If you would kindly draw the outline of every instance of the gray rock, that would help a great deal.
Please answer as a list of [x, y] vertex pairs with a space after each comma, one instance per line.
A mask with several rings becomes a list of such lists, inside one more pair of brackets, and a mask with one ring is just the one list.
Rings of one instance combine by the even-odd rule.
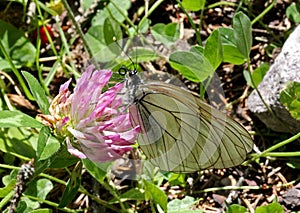
[[248, 99], [248, 106], [249, 110], [255, 114], [267, 127], [275, 131], [281, 132], [285, 132], [296, 133], [300, 131], [300, 122], [292, 118], [290, 114], [286, 109], [280, 102], [279, 99], [281, 90], [285, 88], [286, 83], [289, 81], [296, 81], [300, 82], [300, 24], [289, 37], [286, 41], [280, 53], [277, 57], [274, 63], [264, 77], [262, 82], [259, 84], [258, 88], [264, 101], [273, 111], [273, 115], [269, 112], [256, 91], [253, 91], [250, 95]]

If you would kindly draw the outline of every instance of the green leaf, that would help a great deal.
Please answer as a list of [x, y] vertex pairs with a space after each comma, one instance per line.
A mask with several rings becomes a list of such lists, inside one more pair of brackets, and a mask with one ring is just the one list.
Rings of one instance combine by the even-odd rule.
[[238, 49], [236, 45], [236, 40], [234, 36], [234, 30], [230, 28], [220, 28], [218, 29], [220, 33], [223, 51], [223, 61], [226, 62], [234, 64], [239, 65], [244, 63], [245, 59]]
[[175, 199], [169, 202], [168, 205], [168, 213], [196, 213], [205, 212], [202, 210], [191, 210], [190, 208], [198, 202], [195, 199], [195, 198], [188, 196], [186, 196], [186, 197], [180, 200], [181, 199]]
[[114, 21], [115, 20], [120, 23], [124, 22], [125, 18], [128, 16], [128, 12], [127, 12], [131, 5], [131, 4], [130, 0], [121, 0], [123, 1], [117, 0], [111, 0], [109, 4], [102, 10], [96, 14], [96, 15], [92, 20], [92, 26], [101, 25], [103, 25], [106, 18], [112, 18], [111, 16], [113, 16]]
[[160, 186], [163, 182], [164, 180], [168, 180], [168, 178], [166, 178], [166, 174], [168, 174], [169, 173], [163, 174], [163, 171], [159, 170], [159, 168], [154, 166], [153, 164], [148, 161], [145, 161], [143, 164], [143, 174], [141, 176], [142, 179], [149, 181], [158, 186]]
[[[6, 51], [12, 60], [14, 64], [18, 69], [22, 66], [24, 66], [31, 67], [35, 60], [36, 50], [36, 49], [32, 43], [26, 38], [24, 32], [21, 30], [16, 28], [12, 25], [3, 21], [4, 20], [0, 20], [0, 39]], [[4, 55], [0, 49], [0, 57], [4, 59]]]
[[70, 166], [74, 164], [79, 161], [79, 158], [76, 157], [72, 155], [68, 152], [67, 147], [68, 146], [64, 145], [59, 149], [59, 151], [54, 154], [56, 155], [52, 155], [50, 161], [51, 165], [48, 167], [55, 168], [62, 168]]
[[200, 82], [204, 81], [207, 77], [213, 75], [214, 71], [215, 71], [210, 63], [203, 54], [199, 52], [197, 53], [193, 51], [194, 52], [180, 51], [176, 51], [171, 54], [169, 58], [171, 66], [175, 69], [179, 71], [184, 77], [194, 82]]
[[155, 185], [154, 184], [149, 182], [145, 180], [144, 179], [146, 200], [153, 200], [154, 203], [159, 205], [166, 213], [167, 210], [167, 198], [166, 194]]
[[82, 6], [83, 6], [85, 13], [89, 8], [90, 10], [90, 8], [92, 5], [94, 1], [95, 0], [86, 0], [82, 2]]
[[278, 203], [272, 203], [266, 206], [261, 206], [257, 208], [256, 207], [255, 213], [284, 213], [284, 208]]
[[247, 83], [253, 88], [254, 88], [251, 78], [251, 75], [248, 70], [244, 70], [243, 73], [243, 75]]
[[[133, 62], [138, 63], [149, 61], [152, 61], [158, 58], [159, 57], [155, 50], [148, 48], [140, 47], [136, 47], [138, 48], [135, 48], [127, 54], [132, 60], [136, 60]], [[132, 63], [131, 60], [130, 63]]]
[[202, 9], [204, 9], [204, 8], [206, 1], [204, 0], [182, 0], [182, 4], [185, 9], [193, 11], [198, 11]]
[[0, 209], [4, 209], [2, 208], [7, 205], [10, 201], [14, 194], [14, 190], [10, 190], [10, 191], [4, 198], [0, 200]]
[[236, 46], [230, 45], [225, 45], [227, 44], [223, 45], [223, 61], [226, 62], [231, 63], [236, 65], [240, 65], [244, 63], [245, 62], [245, 58], [243, 57], [239, 51]]
[[47, 126], [43, 127], [40, 131], [38, 140], [37, 149], [37, 154], [38, 160], [42, 160], [40, 158], [44, 150], [48, 140], [50, 134], [50, 130]]
[[267, 62], [260, 65], [260, 66], [253, 71], [252, 78], [255, 85], [258, 86], [259, 84], [263, 79], [263, 78], [269, 69], [270, 66]]
[[121, 202], [125, 202], [130, 200], [134, 200], [141, 201], [145, 200], [145, 192], [142, 190], [138, 188], [133, 188], [129, 190], [120, 195], [118, 200], [115, 198], [108, 202], [111, 204], [118, 203], [121, 201]]
[[59, 150], [60, 146], [60, 142], [54, 137], [51, 135], [50, 130], [48, 127], [43, 127], [40, 131], [37, 148], [37, 155], [38, 159], [36, 159], [41, 161], [49, 158], [50, 157]]
[[[258, 86], [261, 81], [262, 81], [264, 76], [267, 72], [269, 69], [269, 64], [267, 63], [262, 63], [258, 68], [253, 71], [252, 76], [252, 81], [250, 75], [248, 71], [243, 71], [244, 76], [248, 84], [253, 88], [255, 88], [255, 86]], [[252, 84], [254, 83], [254, 85]], [[252, 82], [253, 80], [253, 83]]]
[[0, 200], [0, 209], [3, 209], [10, 201], [14, 194], [14, 190], [13, 189], [15, 185], [16, 181], [17, 171], [13, 170], [9, 175], [4, 175], [6, 176], [2, 177], [2, 184], [0, 184], [5, 186], [5, 187], [0, 189], [0, 198], [3, 198], [1, 199]]
[[237, 48], [244, 57], [246, 60], [249, 56], [251, 47], [252, 47], [252, 31], [250, 19], [243, 13], [241, 12], [237, 12], [233, 18], [233, 26], [234, 34], [236, 41]]
[[38, 209], [40, 207], [40, 203], [38, 201], [34, 201], [26, 197], [23, 197], [21, 202], [19, 204], [17, 209], [17, 213], [20, 213], [29, 212], [35, 209]]
[[9, 63], [6, 59], [0, 58], [0, 69], [3, 70], [7, 70], [11, 68], [10, 64]]
[[175, 186], [178, 185], [182, 187], [185, 187], [186, 186], [186, 182], [185, 179], [186, 175], [184, 174], [176, 173], [172, 173], [170, 177], [169, 176], [168, 181], [171, 186]]
[[297, 120], [300, 120], [300, 82], [288, 82], [286, 85], [285, 89], [282, 90], [280, 94], [280, 101], [287, 109], [293, 118]]
[[151, 31], [154, 38], [158, 41], [165, 45], [165, 46], [170, 47], [175, 41], [179, 39], [179, 33], [180, 35], [179, 26], [177, 23], [170, 23], [166, 25], [161, 23], [159, 23], [153, 26]]
[[[103, 31], [104, 36], [104, 40], [106, 45], [109, 46], [109, 45], [111, 46], [110, 50], [117, 55], [121, 54], [121, 48], [117, 45], [114, 43], [116, 42], [115, 39], [117, 40], [122, 39], [122, 31], [119, 24], [114, 21], [114, 20], [107, 18], [104, 23], [103, 27], [104, 33]], [[116, 45], [113, 45], [114, 44]]]
[[41, 110], [43, 114], [49, 114], [49, 109], [50, 105], [44, 90], [35, 77], [33, 77], [30, 73], [23, 71], [22, 72], [22, 73], [26, 80], [30, 88], [30, 90], [37, 103]]
[[[68, 152], [66, 145], [62, 144], [61, 144], [59, 150], [53, 154], [52, 155], [50, 154], [54, 152], [52, 151], [48, 152], [44, 149], [42, 153], [47, 153], [44, 155], [50, 155], [52, 156], [48, 158], [47, 158], [44, 160], [36, 160], [34, 161], [35, 171], [35, 176], [36, 176], [48, 168], [62, 168], [70, 166], [74, 164], [79, 161], [79, 159]], [[46, 143], [46, 147], [51, 145], [51, 143]], [[56, 140], [55, 137], [54, 140]], [[55, 150], [55, 149], [56, 148], [52, 149]]]
[[110, 162], [103, 163], [99, 163], [93, 162], [88, 159], [82, 159], [83, 164], [84, 166], [87, 170], [99, 183], [103, 183], [105, 178], [106, 177], [108, 168], [110, 167], [112, 163]]
[[36, 185], [37, 192], [36, 197], [40, 198], [41, 199], [45, 200], [49, 192], [53, 189], [53, 185], [51, 181], [47, 179], [43, 179], [45, 178], [37, 180]]
[[285, 163], [288, 164], [286, 165], [293, 169], [300, 169], [300, 162], [299, 162], [295, 159], [296, 160], [290, 159], [289, 162]]
[[20, 111], [16, 111], [2, 110], [4, 111], [0, 111], [0, 127], [4, 128], [15, 127], [25, 127], [40, 128], [44, 126], [39, 122], [31, 117], [25, 114]]
[[65, 189], [63, 193], [58, 207], [61, 208], [62, 208], [68, 205], [74, 198], [75, 197], [80, 186], [81, 181], [82, 163], [80, 163], [76, 165], [72, 172], [71, 176], [68, 181]]
[[143, 22], [139, 22], [137, 27], [130, 27], [128, 31], [129, 37], [134, 37], [136, 34], [136, 28], [137, 28], [139, 33], [146, 33], [148, 30], [150, 26], [151, 22], [151, 20], [149, 19], [145, 19], [145, 21]]
[[15, 179], [13, 180], [12, 180], [4, 187], [0, 188], [0, 198], [2, 198], [6, 196], [11, 192], [9, 191], [13, 191], [16, 181]]
[[243, 213], [247, 212], [247, 208], [244, 207], [236, 204], [235, 204], [228, 206], [228, 207], [226, 211], [226, 213]]
[[206, 42], [204, 51], [204, 55], [208, 60], [212, 66], [215, 71], [221, 63], [223, 59], [223, 50], [222, 46], [220, 33], [219, 30], [214, 30], [210, 36], [208, 38]]
[[202, 46], [196, 45], [194, 46], [192, 46], [190, 50], [190, 52], [194, 52], [198, 54], [204, 54], [204, 48]]
[[35, 196], [36, 197], [40, 199], [46, 199], [46, 198], [49, 193], [53, 188], [53, 184], [52, 183], [49, 179], [43, 178], [41, 179], [31, 181], [26, 190], [24, 193], [27, 195]]
[[37, 145], [37, 134], [33, 134], [33, 133], [23, 128], [10, 128], [6, 129], [0, 129], [0, 149], [1, 151], [6, 153], [7, 152], [13, 153], [30, 158], [34, 158], [36, 153], [35, 149]]
[[[121, 28], [120, 30], [120, 26], [116, 25], [113, 21], [108, 20], [102, 25], [98, 25], [90, 27], [87, 33], [85, 34], [87, 42], [89, 43], [91, 50], [94, 56], [94, 59], [96, 62], [100, 62], [104, 63], [109, 62], [119, 56], [122, 50], [119, 46], [122, 46], [122, 34], [120, 34]], [[113, 37], [116, 37], [118, 44], [114, 41], [113, 42]], [[115, 34], [110, 34], [112, 33], [117, 33]]]
[[286, 10], [286, 16], [291, 20], [297, 24], [298, 23], [300, 23], [300, 6], [298, 2], [297, 4], [294, 2], [290, 4]]

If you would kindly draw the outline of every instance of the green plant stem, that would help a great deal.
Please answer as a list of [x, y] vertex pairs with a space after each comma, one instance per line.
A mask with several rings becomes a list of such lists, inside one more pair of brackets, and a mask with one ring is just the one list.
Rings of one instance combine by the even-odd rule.
[[[58, 61], [61, 66], [63, 70], [66, 74], [68, 77], [68, 72], [67, 72], [63, 62], [62, 61], [62, 56], [60, 57], [58, 57], [59, 55], [56, 49], [53, 41], [48, 31], [45, 23], [46, 23], [41, 11], [41, 7], [43, 7], [45, 6], [38, 1], [39, 0], [34, 0], [36, 5], [37, 10], [42, 23], [42, 25], [46, 34], [48, 40], [54, 55], [57, 57]], [[54, 13], [52, 14], [54, 15], [57, 13], [53, 11], [50, 10], [52, 9], [47, 8], [48, 10], [46, 11]], [[46, 85], [46, 83], [44, 82], [42, 83]], [[39, 32], [38, 35], [39, 37]], [[37, 27], [39, 27], [38, 25]]]
[[264, 154], [264, 157], [298, 157], [300, 156], [300, 152], [272, 152]]
[[238, 5], [235, 3], [231, 2], [227, 2], [223, 1], [225, 2], [221, 1], [223, 2], [217, 2], [209, 5], [205, 8], [209, 9], [221, 6], [228, 6], [235, 7]]
[[75, 19], [74, 15], [67, 1], [68, 0], [62, 0], [62, 4], [63, 3], [66, 10], [75, 27], [77, 31], [77, 32], [82, 40], [87, 52], [88, 52], [90, 58], [93, 58], [94, 57], [91, 49], [81, 29], [81, 28], [78, 23]]
[[200, 84], [200, 93], [199, 95], [201, 100], [202, 100], [204, 99], [205, 91], [207, 91], [207, 89], [209, 86], [213, 77], [213, 75], [212, 75], [208, 77], [206, 83], [205, 81], [205, 86], [202, 81]]
[[[199, 26], [198, 29], [199, 29], [198, 32], [200, 32], [201, 32], [202, 28], [203, 18], [204, 13], [204, 9], [201, 9], [200, 16]], [[200, 37], [201, 40], [201, 36], [200, 33], [199, 33]]]
[[164, 0], [159, 0], [155, 1], [155, 2], [148, 11], [148, 15], [147, 13], [148, 16], [145, 15], [143, 17], [140, 21], [139, 24], [139, 26], [142, 26], [145, 21], [146, 21], [149, 15], [151, 15], [155, 10]]
[[249, 74], [251, 82], [254, 87], [254, 88], [258, 95], [261, 100], [269, 113], [275, 118], [277, 118], [277, 117], [274, 113], [272, 109], [270, 107], [265, 101], [262, 96], [259, 90], [258, 89], [257, 85], [255, 84], [251, 74], [250, 67], [250, 60], [248, 56], [247, 63], [248, 68], [247, 70]]
[[[63, 46], [64, 48], [61, 49], [61, 58], [66, 52], [66, 54], [70, 59], [72, 58], [69, 45], [66, 38], [62, 28], [61, 27], [59, 22], [60, 22], [59, 18], [60, 17], [56, 16], [55, 20]], [[74, 63], [73, 60], [70, 60], [70, 64], [72, 69], [68, 69], [68, 65], [66, 63], [66, 69], [71, 71], [75, 77], [80, 77], [80, 73], [78, 73]], [[71, 39], [70, 40], [70, 44], [72, 44], [74, 42], [75, 38]]]
[[294, 141], [300, 137], [300, 131], [299, 133], [291, 137], [290, 138], [283, 141], [267, 149], [261, 153], [260, 154], [256, 154], [254, 157], [254, 159], [258, 159], [256, 158], [267, 156], [267, 154], [285, 145]]
[[4, 102], [5, 102], [8, 109], [12, 111], [16, 109], [15, 108], [11, 103], [9, 99], [7, 93], [6, 95], [5, 89], [2, 89], [1, 87], [1, 93], [3, 97]]
[[[132, 21], [118, 8], [117, 5], [115, 5], [111, 0], [110, 4], [111, 3], [125, 19], [129, 24], [131, 26], [136, 30], [137, 30], [134, 25]], [[123, 22], [119, 22], [114, 16], [108, 6], [106, 6], [106, 9], [112, 19], [121, 26], [128, 32], [128, 28]]]
[[183, 12], [186, 14], [189, 21], [192, 27], [195, 31], [196, 36], [198, 44], [201, 46], [202, 46], [202, 41], [200, 33], [197, 28], [194, 22], [193, 21], [193, 20], [183, 6], [180, 0], [176, 0], [176, 1], [180, 6]]
[[91, 194], [85, 189], [81, 186], [79, 190], [79, 192], [81, 192], [87, 195], [88, 196], [94, 201], [101, 205], [105, 206], [105, 207], [110, 209], [116, 212], [120, 212], [120, 209], [117, 208], [111, 205], [107, 202], [103, 200], [102, 200], [98, 197], [92, 194]]
[[[83, 186], [80, 186], [79, 190], [78, 191], [90, 197], [96, 202], [99, 204], [104, 206], [114, 211], [118, 212], [120, 210], [112, 206], [107, 202], [103, 200], [102, 200], [98, 197], [89, 193]], [[44, 177], [55, 182], [66, 186], [67, 183], [64, 181], [50, 175], [43, 173], [42, 173], [38, 175]]]
[[19, 167], [13, 166], [4, 164], [0, 164], [0, 168], [10, 169], [14, 170], [18, 170], [21, 168]]
[[277, 1], [278, 0], [273, 0], [271, 4], [266, 8], [265, 8], [263, 12], [262, 12], [252, 20], [251, 25], [253, 25], [265, 15], [273, 8]]
[[17, 78], [26, 96], [29, 100], [34, 100], [34, 99], [26, 85], [20, 73], [16, 68], [12, 61], [12, 60], [6, 51], [3, 44], [1, 40], [0, 41], [0, 49], [3, 54], [5, 58], [9, 64], [13, 72]]
[[[45, 22], [45, 20], [42, 14], [40, 6], [38, 2], [38, 0], [35, 0], [35, 2], [39, 16], [40, 16], [42, 25], [46, 34], [48, 40], [52, 50], [55, 56], [58, 56], [58, 54], [55, 47], [52, 39], [47, 29]], [[39, 27], [38, 25], [37, 28]], [[39, 31], [38, 34], [39, 36]]]
[[59, 204], [52, 202], [48, 200], [40, 199], [40, 198], [28, 195], [24, 195], [30, 199], [35, 200], [39, 202], [44, 203], [48, 205], [56, 208], [61, 211], [66, 212], [78, 212], [78, 211], [70, 209], [66, 207], [62, 208], [58, 208]]
[[[262, 186], [226, 186], [222, 187], [217, 187], [209, 188], [193, 192], [196, 193], [203, 193], [219, 191], [228, 190], [261, 190], [262, 188]], [[298, 180], [293, 180], [295, 181], [292, 181], [282, 185], [283, 186], [278, 186], [278, 188], [291, 186], [291, 185], [295, 184]], [[268, 185], [263, 187], [265, 188], [263, 189], [270, 189], [274, 187], [274, 185]]]
[[113, 188], [108, 184], [104, 182], [100, 183], [103, 185], [101, 186], [104, 186], [106, 190], [107, 190], [118, 200], [121, 207], [123, 211], [126, 211], [126, 209], [123, 202], [121, 201], [119, 196]]
[[156, 209], [155, 208], [154, 203], [151, 199], [150, 201], [150, 205], [151, 211], [152, 213], [156, 213]]
[[[138, 30], [134, 24], [128, 17], [128, 16], [124, 14], [122, 10], [112, 1], [110, 3], [117, 9], [120, 14], [124, 17], [126, 21], [129, 25], [131, 27], [138, 33]], [[159, 1], [155, 1], [155, 2], [151, 7], [148, 12], [148, 17], [161, 3], [165, 0], [157, 0]], [[106, 8], [112, 18], [125, 29], [127, 30], [127, 28], [124, 24], [119, 22], [116, 19], [115, 20], [113, 15], [107, 6]], [[145, 16], [144, 16], [139, 23], [140, 27], [146, 21], [147, 17]]]
[[0, 202], [0, 209], [1, 211], [4, 207], [5, 206], [9, 203], [11, 199], [14, 195], [14, 190], [11, 190], [5, 197], [1, 198], [2, 200]]
[[[49, 93], [49, 91], [46, 85], [45, 86], [45, 82], [42, 75], [42, 66], [40, 66], [40, 60], [39, 62], [40, 56], [41, 40], [42, 39], [37, 39], [36, 44], [36, 48], [37, 50], [35, 60], [36, 68], [38, 72], [38, 78], [40, 83], [44, 90], [47, 95], [51, 95]], [[39, 30], [37, 30], [38, 36], [38, 38], [40, 38], [40, 34]], [[38, 20], [36, 20], [36, 26], [38, 26]]]

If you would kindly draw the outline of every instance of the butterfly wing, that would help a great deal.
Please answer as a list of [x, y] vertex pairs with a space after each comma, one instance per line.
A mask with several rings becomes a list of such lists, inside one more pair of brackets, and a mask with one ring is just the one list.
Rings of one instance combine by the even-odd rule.
[[253, 142], [248, 132], [238, 123], [225, 114], [210, 106], [191, 93], [185, 90], [175, 86], [160, 82], [150, 82], [140, 85], [139, 90], [135, 98], [135, 103], [129, 108], [131, 119], [134, 125], [140, 125], [142, 130], [138, 137], [138, 142], [143, 152], [154, 165], [165, 171], [182, 172], [192, 172], [210, 168], [225, 168], [235, 166], [240, 164], [245, 160], [247, 153], [253, 148]]

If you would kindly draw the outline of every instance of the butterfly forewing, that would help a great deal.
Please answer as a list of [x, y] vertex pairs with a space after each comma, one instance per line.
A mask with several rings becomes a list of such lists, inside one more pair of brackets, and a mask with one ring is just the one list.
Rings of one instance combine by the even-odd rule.
[[235, 166], [241, 164], [245, 159], [248, 152], [252, 149], [253, 143], [249, 133], [238, 123], [216, 109], [213, 108], [199, 99], [200, 98], [185, 90], [175, 86], [161, 82], [150, 82], [139, 85], [138, 91], [135, 95], [135, 103], [130, 108], [131, 119], [134, 125], [140, 125], [142, 130], [138, 138], [138, 142], [142, 150], [152, 163], [157, 166], [162, 170], [178, 172], [192, 172], [210, 168], [225, 168]]

